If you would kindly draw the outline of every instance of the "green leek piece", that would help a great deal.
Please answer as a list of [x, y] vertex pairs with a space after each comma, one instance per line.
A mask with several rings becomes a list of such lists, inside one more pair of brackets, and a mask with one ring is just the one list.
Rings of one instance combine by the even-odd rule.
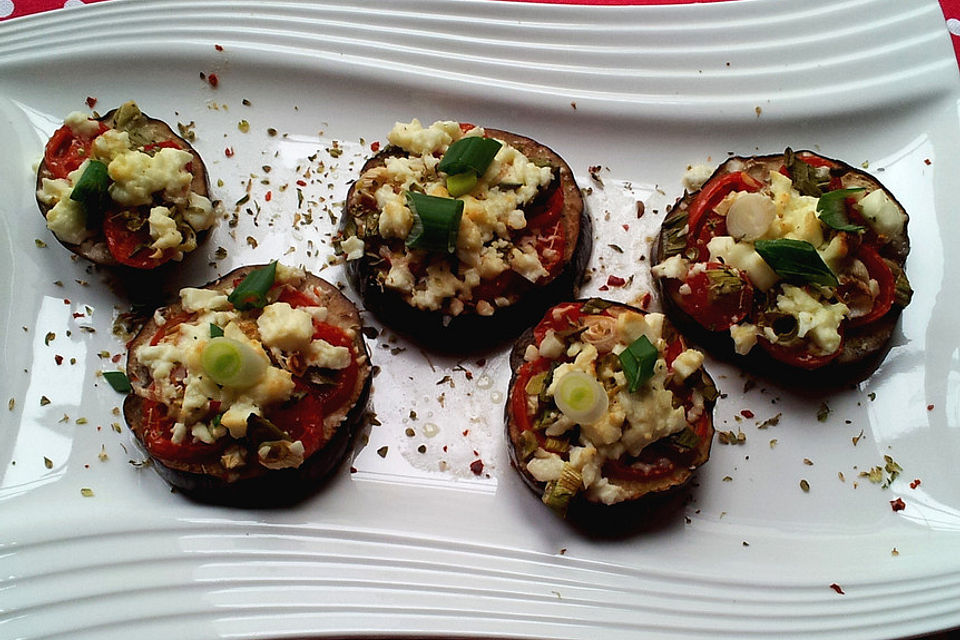
[[857, 232], [865, 231], [866, 227], [850, 223], [845, 210], [845, 202], [846, 198], [858, 192], [864, 191], [864, 188], [846, 188], [830, 191], [823, 194], [818, 200], [816, 207], [819, 219], [830, 228], [840, 231]]
[[110, 181], [106, 164], [95, 160], [90, 160], [71, 191], [70, 199], [79, 203], [87, 216], [88, 221], [103, 212], [110, 200], [108, 189]]
[[102, 375], [116, 392], [125, 394], [132, 391], [132, 386], [127, 376], [122, 371], [105, 371]]
[[447, 177], [446, 182], [447, 191], [451, 197], [456, 198], [471, 192], [478, 182], [477, 174], [471, 171], [461, 173], [452, 175]]
[[256, 384], [265, 374], [267, 366], [266, 358], [249, 345], [226, 337], [217, 337], [210, 340], [203, 348], [201, 354], [201, 361], [203, 369], [215, 383], [224, 386], [236, 388], [245, 388]]
[[637, 339], [619, 354], [619, 359], [628, 383], [628, 390], [632, 393], [637, 391], [641, 385], [653, 376], [654, 368], [659, 352], [645, 335]]
[[526, 460], [532, 456], [539, 447], [539, 442], [534, 432], [530, 430], [526, 430], [520, 434], [521, 448], [520, 454], [522, 460]]
[[547, 483], [541, 500], [552, 510], [562, 517], [565, 516], [570, 503], [580, 490], [582, 485], [582, 475], [578, 470], [568, 463], [564, 463], [559, 480]]
[[228, 301], [238, 310], [248, 310], [252, 308], [263, 308], [267, 302], [266, 294], [275, 282], [277, 262], [273, 261], [268, 265], [250, 272], [228, 297]]
[[222, 337], [224, 333], [223, 329], [214, 323], [210, 323], [209, 328], [210, 336], [211, 338]]
[[830, 270], [812, 244], [806, 241], [784, 238], [771, 240], [757, 240], [754, 245], [757, 252], [763, 259], [775, 272], [786, 280], [803, 284], [811, 283], [835, 288], [839, 283], [835, 274]]
[[414, 215], [414, 224], [405, 242], [408, 247], [452, 254], [455, 250], [464, 204], [462, 200], [425, 195], [407, 190], [406, 197], [408, 205]]
[[460, 139], [450, 145], [437, 166], [437, 170], [451, 176], [471, 171], [479, 177], [483, 175], [502, 146], [500, 142], [494, 139], [475, 136], [468, 136]]

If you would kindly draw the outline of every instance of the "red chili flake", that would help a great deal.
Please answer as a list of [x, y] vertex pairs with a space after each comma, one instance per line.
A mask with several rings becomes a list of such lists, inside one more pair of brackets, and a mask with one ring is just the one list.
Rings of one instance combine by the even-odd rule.
[[623, 224], [622, 227], [625, 231], [629, 231], [629, 225], [627, 224]]
[[829, 587], [839, 594], [843, 595], [845, 593], [841, 587], [836, 583], [832, 583]]
[[379, 141], [375, 141], [370, 144], [371, 151], [375, 153], [379, 151], [380, 147], [380, 143]]
[[447, 451], [447, 447], [445, 444], [442, 448], [443, 452], [446, 453]]
[[112, 355], [111, 362], [116, 363], [117, 363], [121, 360], [122, 356], [122, 354], [118, 353], [113, 356]]
[[916, 489], [921, 484], [921, 480], [918, 478], [912, 481], [909, 485], [911, 489]]
[[86, 105], [87, 103], [88, 108], [93, 109], [97, 102], [97, 98], [88, 96], [85, 101]]
[[928, 411], [932, 411], [934, 409], [935, 405], [934, 404], [930, 404], [926, 406]]
[[640, 301], [639, 305], [641, 309], [646, 309], [652, 299], [652, 295], [648, 292], [643, 295]]
[[308, 184], [303, 180], [301, 179], [302, 180], [297, 180], [296, 183], [299, 186], [304, 187]]
[[484, 467], [483, 461], [478, 459], [470, 464], [470, 468], [472, 472], [476, 475], [480, 475], [483, 471]]
[[740, 414], [745, 418], [750, 419], [754, 418], [755, 414], [751, 411], [749, 409], [745, 409], [740, 412]]
[[932, 164], [932, 161], [928, 158], [926, 159], [924, 159], [924, 164], [928, 166]]
[[482, 358], [476, 361], [476, 365], [479, 367], [481, 367], [485, 366], [486, 362], [486, 358]]
[[234, 153], [234, 151], [232, 147], [227, 147], [224, 152], [226, 157], [233, 157]]
[[351, 466], [349, 471], [350, 471], [351, 474], [356, 473], [358, 472], [357, 468], [352, 466]]
[[265, 201], [269, 202], [272, 198], [272, 193], [271, 191], [267, 191], [265, 195]]
[[81, 318], [85, 316], [85, 314], [80, 312], [75, 312], [72, 314], [73, 318]]
[[59, 355], [55, 355], [55, 361], [57, 365], [61, 365], [63, 361], [63, 356]]
[[208, 77], [208, 81], [211, 87], [216, 88], [218, 87], [219, 82], [217, 74], [211, 73]]
[[889, 501], [894, 512], [901, 511], [905, 509], [905, 504], [901, 497], [894, 500]]
[[89, 469], [90, 467], [90, 465], [88, 464], [84, 464], [84, 468], [86, 469]]
[[65, 305], [70, 305], [71, 303], [71, 301], [70, 300], [65, 298], [63, 301]]
[[214, 47], [216, 51], [223, 51], [223, 49], [222, 45], [218, 44], [215, 44]]
[[463, 436], [467, 436], [469, 433], [469, 429], [465, 430], [462, 433]]
[[603, 285], [598, 288], [599, 291], [608, 291], [609, 289], [610, 288], [606, 285]]
[[618, 287], [622, 286], [626, 284], [626, 280], [618, 276], [612, 275], [608, 276], [607, 285], [611, 287]]
[[473, 378], [473, 374], [471, 371], [467, 370], [465, 372], [465, 378], [468, 380], [472, 380]]

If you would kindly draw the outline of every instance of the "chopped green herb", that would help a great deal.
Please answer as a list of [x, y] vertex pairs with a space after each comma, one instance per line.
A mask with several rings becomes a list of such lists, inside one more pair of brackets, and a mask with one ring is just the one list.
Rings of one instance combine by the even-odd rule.
[[407, 190], [406, 197], [409, 208], [414, 215], [414, 224], [405, 242], [408, 247], [430, 251], [454, 254], [464, 206], [464, 201], [455, 199], [431, 196]]
[[656, 361], [659, 354], [657, 350], [645, 335], [639, 338], [629, 345], [624, 351], [619, 354], [619, 358], [628, 383], [628, 388], [631, 393], [635, 392], [641, 385], [652, 377]]
[[800, 488], [805, 492], [809, 492], [810, 488], [810, 486], [807, 480], [803, 479], [800, 482]]
[[132, 392], [132, 387], [130, 382], [125, 373], [118, 371], [103, 371], [103, 376], [114, 390], [119, 393], [125, 394]]
[[477, 136], [469, 136], [456, 141], [450, 145], [437, 166], [437, 170], [452, 176], [470, 171], [474, 172], [478, 176], [482, 176], [502, 146], [500, 142], [494, 139]]
[[387, 454], [388, 450], [388, 446], [382, 446], [377, 450], [377, 454], [382, 458], [385, 458]]
[[54, 468], [53, 467], [53, 461], [47, 457], [45, 455], [43, 459], [45, 468], [50, 469]]
[[81, 488], [81, 495], [84, 497], [93, 497], [94, 493], [92, 489], [88, 488]]
[[220, 327], [214, 323], [210, 323], [209, 326], [210, 337], [212, 338], [224, 336], [224, 330]]
[[817, 412], [817, 420], [820, 422], [825, 422], [828, 418], [831, 411], [829, 407], [826, 402], [822, 402]]
[[818, 200], [816, 208], [820, 220], [829, 227], [839, 231], [858, 232], [866, 231], [866, 226], [851, 224], [846, 214], [845, 203], [847, 197], [864, 190], [864, 188], [847, 188], [830, 191], [823, 194]]

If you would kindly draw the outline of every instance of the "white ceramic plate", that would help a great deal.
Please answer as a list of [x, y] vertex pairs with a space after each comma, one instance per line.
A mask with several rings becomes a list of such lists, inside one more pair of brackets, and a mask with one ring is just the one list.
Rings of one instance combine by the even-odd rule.
[[[869, 0], [752, 1], [668, 7], [592, 8], [476, 1], [406, 0], [373, 3], [229, 1], [116, 1], [0, 24], [0, 195], [3, 395], [0, 416], [0, 636], [7, 638], [270, 638], [338, 635], [479, 636], [539, 638], [897, 637], [960, 626], [960, 417], [957, 311], [960, 235], [957, 231], [955, 185], [960, 172], [957, 68], [937, 2]], [[630, 285], [601, 293], [632, 302], [648, 290], [648, 245], [689, 164], [719, 162], [728, 154], [813, 148], [875, 171], [912, 214], [909, 274], [916, 291], [883, 367], [865, 383], [818, 397], [761, 383], [751, 389], [734, 369], [707, 363], [726, 396], [717, 409], [717, 428], [746, 433], [745, 445], [716, 445], [684, 501], [658, 519], [593, 533], [558, 520], [524, 487], [505, 459], [501, 415], [508, 376], [504, 348], [458, 360], [426, 353], [384, 331], [371, 344], [379, 375], [371, 404], [381, 424], [367, 428], [346, 462], [317, 495], [295, 508], [249, 511], [197, 505], [170, 491], [149, 466], [115, 412], [122, 399], [97, 377], [124, 348], [110, 327], [130, 303], [107, 288], [104, 277], [60, 248], [44, 227], [33, 198], [33, 168], [48, 134], [90, 95], [103, 111], [131, 98], [157, 118], [195, 125], [198, 146], [235, 225], [220, 225], [204, 254], [187, 262], [170, 287], [206, 281], [238, 265], [280, 258], [342, 280], [340, 266], [325, 267], [339, 204], [356, 169], [396, 120], [453, 118], [521, 132], [564, 154], [590, 195], [598, 235], [586, 294], [599, 293], [609, 275], [635, 276]], [[904, 469], [887, 488], [858, 475], [883, 463], [888, 455]], [[599, 164], [602, 187], [588, 176]], [[777, 414], [779, 425], [757, 428]], [[200, 74], [220, 79], [215, 90]]]

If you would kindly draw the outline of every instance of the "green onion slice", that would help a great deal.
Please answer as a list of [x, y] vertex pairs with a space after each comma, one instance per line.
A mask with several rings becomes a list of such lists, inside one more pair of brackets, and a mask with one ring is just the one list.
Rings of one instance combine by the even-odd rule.
[[820, 220], [829, 227], [839, 231], [862, 232], [866, 230], [865, 226], [852, 224], [847, 217], [845, 209], [845, 199], [853, 194], [866, 190], [862, 188], [847, 188], [834, 190], [823, 194], [818, 200], [816, 208]]
[[414, 224], [405, 242], [408, 247], [439, 252], [454, 253], [464, 206], [463, 201], [450, 198], [444, 198], [407, 191], [406, 196], [408, 205], [414, 215]]
[[451, 197], [456, 198], [471, 192], [478, 182], [477, 174], [471, 171], [461, 173], [447, 176], [446, 183], [447, 191]]
[[476, 136], [470, 136], [462, 138], [450, 145], [437, 166], [438, 171], [453, 175], [471, 171], [480, 177], [484, 174], [502, 145], [498, 140]]
[[209, 326], [210, 338], [222, 337], [224, 334], [224, 330], [220, 327], [214, 323], [210, 323]]
[[237, 388], [244, 388], [249, 387], [258, 382], [263, 376], [267, 367], [267, 360], [249, 345], [226, 337], [217, 337], [210, 340], [203, 348], [201, 355], [201, 361], [203, 369], [212, 380], [219, 385]]
[[830, 270], [814, 247], [809, 242], [785, 238], [770, 240], [757, 240], [754, 245], [757, 252], [777, 274], [789, 281], [804, 283], [818, 284], [824, 286], [836, 287], [839, 283], [835, 274]]
[[71, 192], [70, 199], [79, 203], [88, 217], [102, 212], [109, 200], [109, 178], [106, 164], [92, 159], [87, 163], [86, 167]]
[[559, 480], [547, 483], [541, 500], [557, 514], [564, 517], [572, 500], [580, 490], [582, 486], [582, 475], [578, 470], [568, 463], [564, 463]]
[[132, 391], [132, 386], [127, 376], [122, 371], [105, 371], [102, 375], [116, 392], [125, 394]]
[[646, 336], [641, 336], [619, 354], [619, 359], [628, 383], [628, 390], [632, 393], [637, 391], [641, 385], [653, 376], [654, 368], [659, 352]]
[[558, 379], [554, 392], [554, 399], [561, 412], [572, 420], [580, 424], [591, 424], [597, 422], [606, 414], [608, 406], [608, 397], [603, 386], [594, 376], [582, 371], [570, 371]]
[[253, 308], [263, 308], [267, 301], [266, 294], [275, 282], [277, 261], [273, 261], [268, 265], [250, 272], [228, 297], [228, 301], [238, 310], [247, 310]]

